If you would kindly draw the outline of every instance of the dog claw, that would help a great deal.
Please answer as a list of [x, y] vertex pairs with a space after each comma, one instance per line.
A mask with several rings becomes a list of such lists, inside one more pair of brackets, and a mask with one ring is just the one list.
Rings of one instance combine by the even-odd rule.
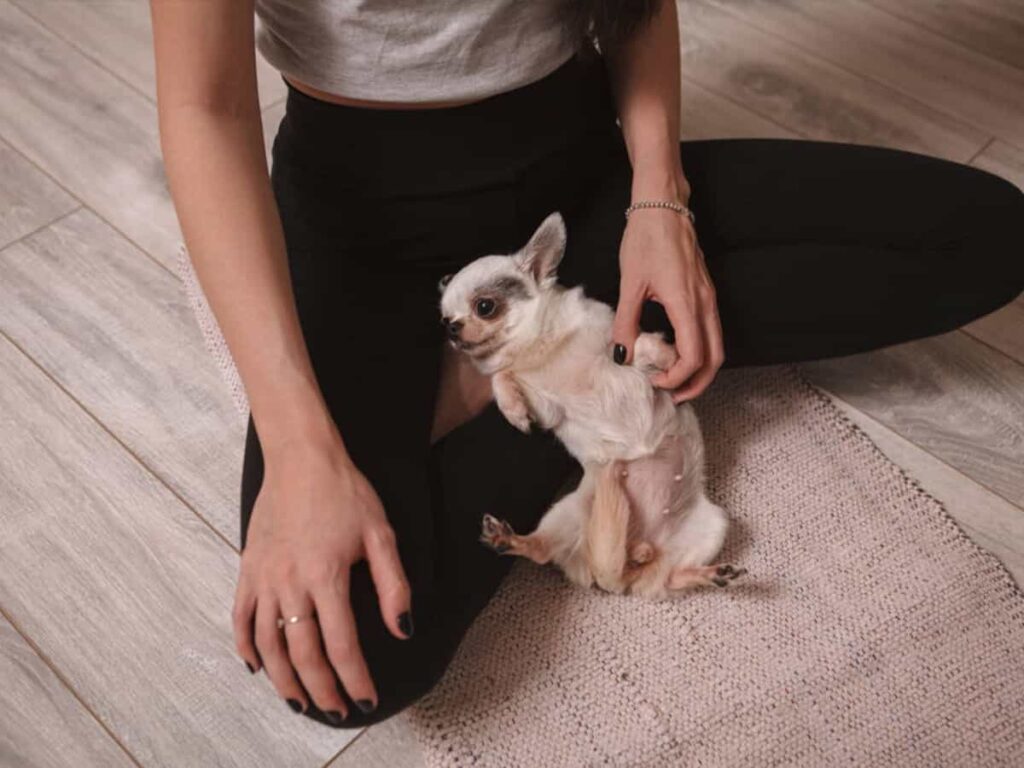
[[500, 554], [507, 552], [512, 545], [506, 540], [515, 534], [508, 523], [489, 514], [484, 514], [482, 521], [482, 532], [479, 540]]
[[725, 587], [732, 581], [742, 576], [747, 573], [747, 569], [743, 568], [737, 568], [731, 564], [722, 564], [717, 567], [715, 571], [715, 576], [711, 578], [711, 582], [718, 587]]

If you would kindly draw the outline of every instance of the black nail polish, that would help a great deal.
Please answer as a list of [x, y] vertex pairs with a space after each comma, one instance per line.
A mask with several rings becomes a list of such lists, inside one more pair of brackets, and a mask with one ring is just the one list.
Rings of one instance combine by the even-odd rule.
[[613, 354], [613, 359], [615, 363], [621, 365], [625, 363], [626, 357], [626, 349], [624, 345], [616, 343], [614, 347]]
[[301, 712], [303, 708], [301, 704], [298, 700], [290, 698], [286, 700], [290, 708], [296, 713]]
[[368, 713], [373, 711], [377, 707], [371, 700], [367, 699], [361, 699], [354, 702], [360, 709], [364, 713]]
[[245, 665], [247, 668], [250, 674], [254, 674], [256, 670], [255, 669], [249, 662], [245, 661]]
[[401, 631], [408, 637], [412, 637], [414, 629], [412, 617], [410, 611], [406, 611], [398, 616], [398, 624]]
[[325, 715], [332, 724], [337, 725], [344, 721], [345, 717], [337, 710], [329, 710], [325, 711]]

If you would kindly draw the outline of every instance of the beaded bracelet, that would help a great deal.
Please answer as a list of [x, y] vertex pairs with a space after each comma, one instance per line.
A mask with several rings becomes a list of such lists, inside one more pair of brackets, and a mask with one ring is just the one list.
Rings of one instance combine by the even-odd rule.
[[625, 217], [628, 219], [631, 213], [637, 209], [648, 208], [667, 208], [688, 216], [691, 222], [695, 222], [695, 217], [691, 210], [686, 206], [680, 203], [673, 201], [638, 201], [625, 209]]

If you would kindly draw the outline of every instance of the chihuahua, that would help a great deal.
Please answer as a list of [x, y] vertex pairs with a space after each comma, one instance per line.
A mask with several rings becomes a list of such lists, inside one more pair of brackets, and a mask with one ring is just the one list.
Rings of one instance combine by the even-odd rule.
[[489, 514], [483, 515], [481, 541], [500, 553], [523, 556], [541, 564], [556, 563], [573, 583], [610, 592], [663, 599], [689, 587], [709, 584], [724, 587], [747, 571], [729, 564], [712, 562], [720, 551], [727, 528], [726, 512], [704, 495], [704, 445], [695, 412], [689, 403], [674, 404], [668, 391], [654, 387], [649, 378], [653, 372], [669, 369], [677, 359], [676, 350], [657, 333], [641, 333], [635, 343], [632, 365], [615, 364], [610, 354], [613, 311], [608, 304], [585, 296], [582, 286], [567, 288], [557, 283], [557, 269], [566, 249], [566, 229], [560, 213], [549, 214], [522, 249], [511, 255], [484, 255], [440, 280], [440, 310], [449, 343], [469, 358], [480, 373], [489, 376], [497, 406], [512, 425], [528, 434], [533, 426], [552, 431], [584, 469], [580, 484], [546, 511], [534, 533], [522, 534]]

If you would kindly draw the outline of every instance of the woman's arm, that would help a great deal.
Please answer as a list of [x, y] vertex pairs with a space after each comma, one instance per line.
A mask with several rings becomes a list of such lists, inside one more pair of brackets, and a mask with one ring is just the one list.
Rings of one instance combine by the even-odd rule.
[[[410, 608], [411, 596], [392, 530], [376, 492], [351, 461], [319, 389], [299, 323], [290, 280], [281, 221], [267, 173], [256, 86], [253, 0], [151, 0], [161, 147], [174, 204], [197, 276], [232, 354], [246, 390], [264, 458], [264, 479], [252, 512], [241, 563], [233, 617], [236, 646], [253, 671], [262, 665], [280, 695], [305, 709], [310, 696], [321, 710], [343, 717], [346, 707], [335, 683], [335, 672], [354, 701], [378, 699], [360, 648], [348, 592], [350, 565], [361, 559], [369, 560], [384, 622], [397, 637], [404, 638], [397, 618]], [[287, 645], [276, 622], [279, 615], [308, 614], [315, 609], [317, 619], [286, 627]]]
[[271, 453], [292, 440], [338, 440], [317, 386], [294, 308], [284, 253], [283, 233], [267, 175], [256, 84], [251, 0], [192, 3], [152, 1], [160, 136], [165, 168], [181, 228], [198, 277], [242, 378], [263, 449]]
[[[630, 362], [643, 302], [650, 297], [663, 305], [675, 332], [679, 359], [672, 369], [652, 379], [656, 385], [672, 389], [675, 402], [697, 396], [712, 381], [724, 358], [715, 292], [689, 218], [673, 211], [655, 208], [638, 210], [629, 217], [620, 251], [621, 284], [613, 337], [626, 351], [616, 359]], [[633, 170], [631, 200], [674, 200], [687, 205], [691, 191], [683, 171], [679, 149], [680, 81], [679, 34], [675, 0], [662, 0], [653, 18], [625, 41], [604, 49], [622, 130]]]

